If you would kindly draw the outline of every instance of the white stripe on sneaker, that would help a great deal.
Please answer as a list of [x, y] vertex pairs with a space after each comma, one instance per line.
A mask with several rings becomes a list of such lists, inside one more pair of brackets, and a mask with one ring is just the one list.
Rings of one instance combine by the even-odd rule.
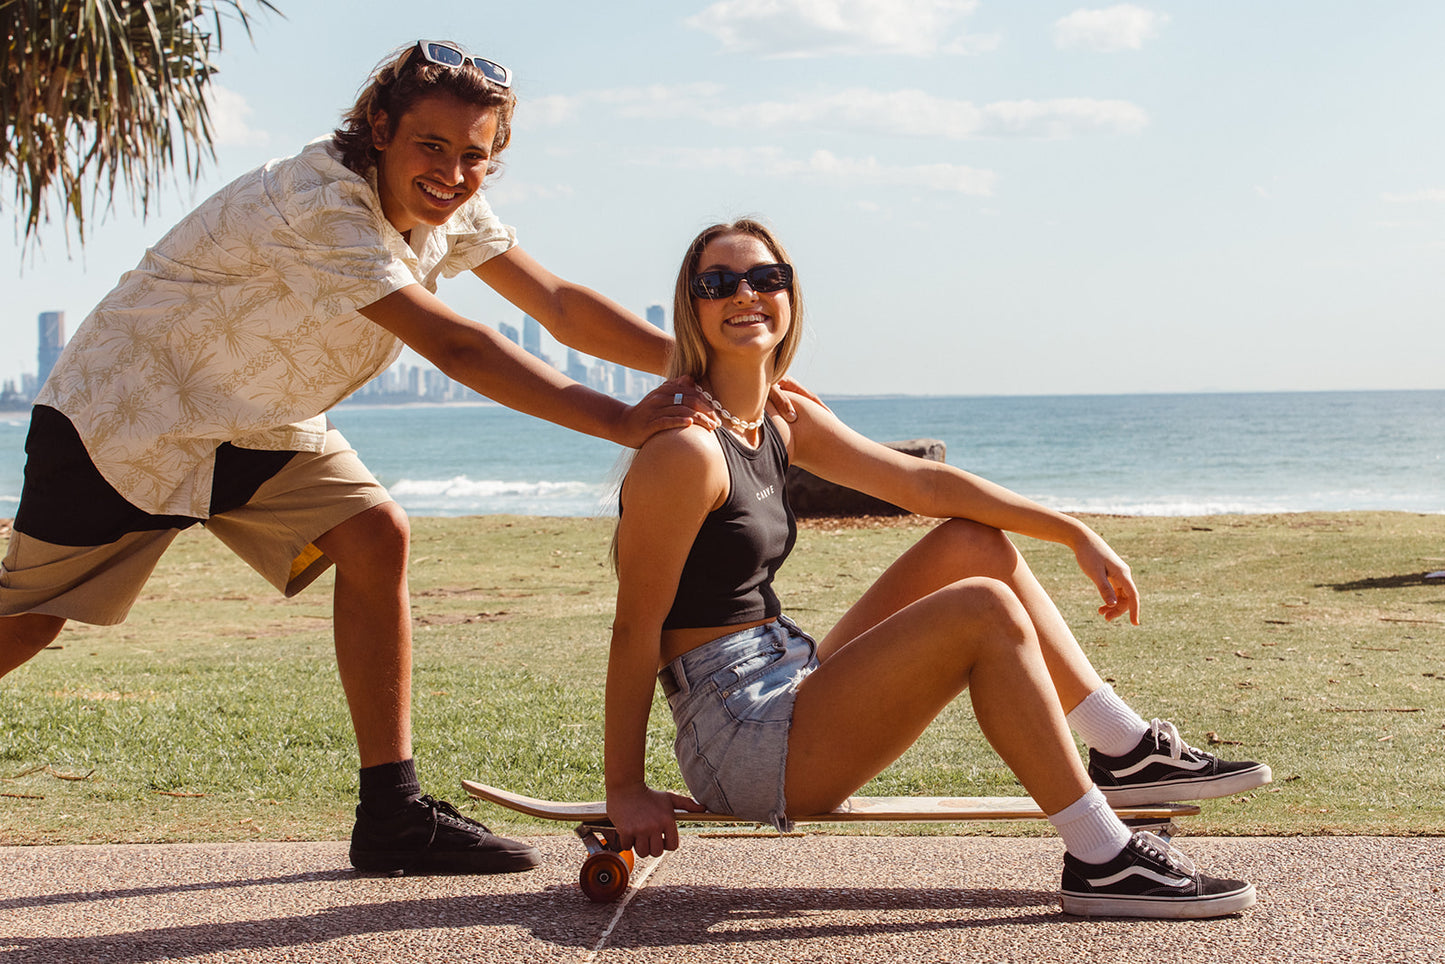
[[1192, 763], [1167, 755], [1151, 754], [1137, 763], [1119, 770], [1109, 769], [1110, 773], [1119, 778], [1125, 778], [1135, 774], [1155, 763], [1164, 763], [1176, 769], [1192, 771], [1199, 771], [1210, 765], [1208, 760], [1197, 761]]
[[1132, 876], [1140, 876], [1154, 881], [1165, 886], [1180, 889], [1187, 887], [1192, 883], [1192, 879], [1188, 877], [1174, 876], [1167, 876], [1146, 868], [1137, 866], [1131, 866], [1111, 875], [1100, 878], [1088, 878], [1088, 883], [1095, 887], [1106, 887], [1120, 882]]

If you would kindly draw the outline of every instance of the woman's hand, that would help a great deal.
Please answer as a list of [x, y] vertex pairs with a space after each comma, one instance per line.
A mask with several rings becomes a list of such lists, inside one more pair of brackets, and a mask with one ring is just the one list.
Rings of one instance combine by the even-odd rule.
[[1128, 565], [1092, 530], [1085, 529], [1086, 536], [1075, 547], [1076, 558], [1081, 569], [1096, 585], [1104, 602], [1097, 610], [1108, 622], [1128, 613], [1132, 625], [1140, 625], [1140, 598]]
[[607, 793], [608, 817], [618, 832], [620, 849], [633, 849], [636, 857], [661, 856], [664, 850], [675, 850], [678, 846], [678, 833], [674, 812], [675, 808], [699, 813], [705, 808], [690, 798], [679, 794], [652, 790], [643, 783], [611, 789]]

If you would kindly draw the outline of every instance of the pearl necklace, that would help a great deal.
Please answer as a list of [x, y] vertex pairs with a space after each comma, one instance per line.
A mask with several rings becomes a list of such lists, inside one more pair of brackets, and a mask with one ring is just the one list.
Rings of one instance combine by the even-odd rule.
[[700, 393], [722, 417], [728, 420], [739, 431], [749, 432], [758, 428], [763, 423], [763, 415], [753, 421], [744, 421], [731, 413], [712, 395], [707, 390], [699, 388]]

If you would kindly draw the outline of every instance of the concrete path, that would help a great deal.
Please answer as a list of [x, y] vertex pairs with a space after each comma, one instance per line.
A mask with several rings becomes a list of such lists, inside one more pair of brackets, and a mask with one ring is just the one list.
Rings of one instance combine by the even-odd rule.
[[1215, 874], [1246, 877], [1258, 885], [1260, 904], [1239, 916], [1208, 922], [1089, 920], [1061, 915], [1056, 896], [1062, 849], [1055, 839], [994, 837], [706, 836], [688, 833], [680, 850], [658, 861], [640, 861], [633, 877], [641, 882], [624, 904], [592, 905], [575, 885], [582, 847], [568, 836], [534, 837], [546, 860], [536, 872], [498, 877], [367, 878], [349, 870], [343, 843], [0, 848], [0, 963], [124, 964], [180, 960], [191, 962], [656, 962], [668, 964], [727, 962], [1127, 962], [1443, 962], [1445, 952], [1445, 838], [1181, 838], [1179, 845]]

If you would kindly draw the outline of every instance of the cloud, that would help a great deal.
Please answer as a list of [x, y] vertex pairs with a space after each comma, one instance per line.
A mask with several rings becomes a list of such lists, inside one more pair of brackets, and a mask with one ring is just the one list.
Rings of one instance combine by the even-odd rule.
[[1148, 125], [1147, 111], [1127, 101], [1083, 98], [1063, 98], [1043, 101], [1026, 100], [996, 102], [985, 106], [984, 111], [989, 123], [986, 133], [990, 136], [1002, 136], [1006, 134], [1059, 139], [1087, 133], [1138, 134]]
[[563, 200], [571, 198], [575, 192], [570, 185], [555, 185], [551, 186], [507, 179], [505, 170], [494, 184], [488, 184], [486, 191], [487, 200], [513, 205], [533, 200]]
[[1433, 188], [1407, 193], [1386, 193], [1381, 195], [1381, 200], [1391, 203], [1445, 202], [1445, 188]]
[[206, 98], [214, 145], [219, 146], [259, 146], [268, 143], [270, 138], [268, 132], [252, 129], [248, 123], [249, 119], [255, 112], [242, 95], [220, 86], [212, 84], [207, 87]]
[[852, 88], [825, 97], [759, 104], [749, 115], [760, 125], [781, 128], [803, 124], [885, 134], [960, 140], [991, 137], [1023, 137], [1062, 138], [1088, 133], [1136, 134], [1148, 125], [1146, 111], [1126, 101], [1071, 98], [1044, 100], [1000, 101], [979, 106], [967, 101], [939, 98], [919, 90], [883, 92]]
[[550, 98], [549, 114], [559, 122], [570, 119], [589, 106], [605, 106], [630, 119], [672, 120], [684, 118], [728, 126], [742, 116], [758, 128], [778, 130], [829, 129], [858, 133], [954, 140], [1007, 137], [1026, 137], [1058, 139], [1095, 133], [1133, 135], [1148, 125], [1147, 111], [1127, 101], [1082, 98], [1000, 101], [979, 106], [969, 101], [940, 98], [920, 90], [882, 91], [852, 88], [825, 95], [744, 105], [730, 98], [727, 89], [718, 85], [697, 84], [673, 88], [659, 86], [598, 91], [568, 99]]
[[972, 35], [964, 31], [962, 24], [978, 8], [978, 0], [719, 0], [684, 22], [718, 39], [725, 52], [755, 53], [771, 57], [812, 57], [834, 55], [892, 55], [929, 56], [939, 53], [955, 55], [987, 52], [999, 46], [997, 35]]
[[1130, 4], [1118, 4], [1104, 9], [1079, 9], [1055, 22], [1053, 30], [1054, 42], [1058, 48], [1081, 48], [1098, 52], [1113, 52], [1141, 49], [1145, 42], [1154, 38], [1169, 19], [1167, 15], [1155, 12]]
[[900, 186], [976, 196], [991, 196], [998, 177], [991, 171], [944, 163], [917, 165], [887, 165], [874, 157], [858, 158], [841, 157], [827, 150], [818, 150], [805, 157], [790, 156], [778, 148], [761, 147], [741, 150], [730, 148], [697, 149], [677, 148], [648, 157], [644, 163], [666, 163], [683, 168], [707, 171], [723, 170], [752, 176], [846, 183], [851, 188], [874, 186]]

